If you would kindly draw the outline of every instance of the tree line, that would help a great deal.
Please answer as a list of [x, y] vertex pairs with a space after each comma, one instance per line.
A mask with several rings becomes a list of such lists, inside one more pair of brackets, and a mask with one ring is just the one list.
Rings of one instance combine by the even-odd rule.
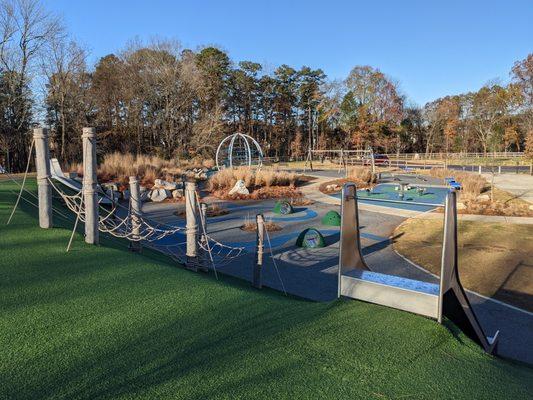
[[226, 51], [210, 46], [194, 50], [182, 48], [175, 40], [131, 41], [121, 51], [101, 57], [94, 66], [88, 66], [88, 52], [69, 37], [59, 19], [46, 11], [39, 0], [3, 0], [0, 4], [0, 118], [0, 161], [14, 171], [24, 168], [33, 125], [40, 124], [50, 127], [52, 151], [64, 163], [81, 159], [80, 131], [83, 126], [93, 126], [97, 129], [100, 151], [104, 153], [113, 151], [154, 154], [167, 158], [176, 157], [212, 156], [219, 141], [228, 134], [235, 132], [247, 133], [259, 141], [266, 155], [276, 157], [303, 157], [308, 149], [361, 149], [371, 146], [376, 152], [448, 152], [533, 151], [533, 53], [515, 63], [510, 73], [510, 83], [490, 82], [476, 92], [447, 96], [428, 103], [422, 107], [410, 104], [396, 82], [378, 69], [370, 66], [355, 66], [344, 80], [329, 80], [323, 71], [305, 66], [299, 68], [283, 65], [268, 71], [259, 63], [251, 61], [232, 61]]

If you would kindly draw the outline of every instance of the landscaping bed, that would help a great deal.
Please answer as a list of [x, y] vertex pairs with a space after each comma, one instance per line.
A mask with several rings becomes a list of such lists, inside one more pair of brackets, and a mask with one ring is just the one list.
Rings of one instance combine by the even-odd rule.
[[[301, 198], [302, 194], [297, 186], [300, 182], [300, 176], [296, 174], [268, 167], [257, 169], [253, 169], [246, 167], [241, 167], [237, 168], [227, 168], [219, 171], [210, 177], [206, 188], [217, 198], [227, 200], [240, 200], [251, 199], [253, 200], [275, 198]], [[244, 187], [243, 192], [234, 192], [235, 185], [240, 181]]]
[[367, 167], [351, 167], [347, 169], [346, 178], [341, 178], [328, 181], [324, 182], [320, 184], [319, 189], [322, 193], [327, 194], [335, 193], [340, 191], [345, 183], [355, 183], [358, 190], [368, 188], [374, 186], [377, 180], [375, 174], [372, 174], [371, 169]]

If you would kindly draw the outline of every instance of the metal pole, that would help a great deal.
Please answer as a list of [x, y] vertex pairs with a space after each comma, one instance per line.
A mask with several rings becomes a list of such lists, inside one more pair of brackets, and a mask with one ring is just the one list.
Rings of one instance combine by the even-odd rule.
[[83, 168], [84, 172], [83, 181], [83, 191], [86, 217], [85, 226], [85, 242], [91, 244], [99, 244], [98, 217], [98, 199], [96, 190], [97, 186], [96, 155], [96, 137], [95, 128], [87, 127], [83, 129], [82, 139], [83, 147]]
[[195, 198], [196, 184], [193, 182], [186, 182], [185, 187], [185, 198], [186, 220], [186, 261], [187, 267], [196, 271], [197, 269], [197, 232], [198, 228], [196, 215]]
[[52, 215], [52, 193], [50, 184], [48, 180], [50, 177], [50, 170], [48, 138], [48, 133], [46, 128], [35, 128], [33, 131], [33, 135], [35, 142], [35, 160], [37, 172], [38, 195], [39, 211], [39, 226], [46, 229], [51, 228], [53, 224]]
[[137, 252], [141, 250], [140, 235], [140, 218], [142, 215], [142, 204], [140, 198], [140, 189], [139, 182], [136, 176], [129, 176], [130, 195], [130, 199], [132, 218], [132, 227], [133, 239], [130, 244], [130, 249]]
[[253, 280], [252, 284], [254, 288], [261, 289], [262, 287], [262, 272], [264, 249], [264, 218], [262, 214], [256, 214], [257, 232], [257, 237], [256, 242], [257, 244], [255, 261], [253, 273]]

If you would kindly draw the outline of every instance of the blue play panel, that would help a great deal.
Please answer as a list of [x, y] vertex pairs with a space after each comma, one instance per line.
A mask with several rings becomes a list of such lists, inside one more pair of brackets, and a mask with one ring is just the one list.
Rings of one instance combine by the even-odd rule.
[[[357, 193], [359, 202], [367, 204], [372, 204], [380, 206], [396, 208], [422, 212], [431, 210], [440, 205], [444, 205], [445, 199], [449, 189], [437, 187], [426, 187], [419, 191], [417, 187], [403, 190], [403, 198], [401, 195], [400, 185], [396, 184], [379, 184], [370, 191], [362, 190], [358, 190]], [[341, 193], [331, 194], [331, 196], [341, 199]]]

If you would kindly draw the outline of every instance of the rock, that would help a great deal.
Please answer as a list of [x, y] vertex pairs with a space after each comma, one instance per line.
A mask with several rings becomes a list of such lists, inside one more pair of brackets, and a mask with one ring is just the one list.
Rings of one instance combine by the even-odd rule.
[[529, 210], [532, 211], [533, 211], [533, 204], [531, 205], [529, 205]]
[[204, 180], [207, 179], [207, 174], [205, 172], [201, 171], [195, 174], [195, 178], [200, 180]]
[[176, 190], [172, 191], [172, 197], [175, 199], [181, 199], [183, 196], [183, 194], [181, 190]]
[[165, 189], [160, 189], [156, 188], [151, 191], [149, 197], [153, 202], [160, 202], [166, 199], [171, 195], [169, 191]]
[[488, 201], [490, 200], [490, 196], [486, 194], [482, 194], [478, 195], [476, 199], [482, 201]]
[[177, 188], [177, 184], [173, 182], [169, 182], [164, 180], [158, 179], [157, 178], [154, 182], [154, 188], [161, 189], [165, 189], [169, 191], [176, 190]]
[[466, 210], [467, 208], [465, 204], [461, 202], [457, 202], [457, 210]]
[[326, 186], [326, 191], [336, 191], [340, 189], [341, 187], [339, 185], [335, 184], [331, 184]]
[[230, 191], [229, 193], [230, 195], [234, 194], [249, 195], [249, 190], [246, 188], [245, 183], [243, 180], [238, 180], [235, 185]]

